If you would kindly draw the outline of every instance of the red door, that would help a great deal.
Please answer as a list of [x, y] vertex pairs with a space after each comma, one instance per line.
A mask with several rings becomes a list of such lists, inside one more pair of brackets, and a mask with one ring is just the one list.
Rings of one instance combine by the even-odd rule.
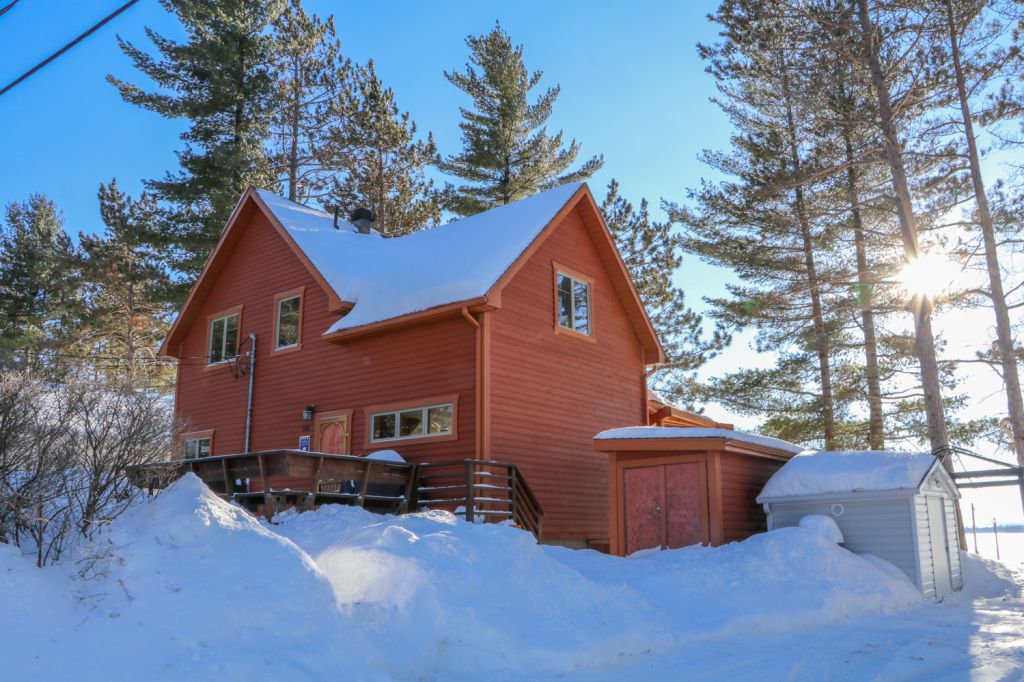
[[623, 470], [624, 482], [625, 549], [627, 555], [639, 550], [654, 547], [676, 548], [708, 541], [708, 523], [701, 461], [627, 468]]
[[663, 546], [665, 534], [663, 513], [665, 493], [663, 467], [655, 466], [651, 467], [629, 468], [624, 470], [624, 488], [626, 539], [626, 555], [639, 550]]

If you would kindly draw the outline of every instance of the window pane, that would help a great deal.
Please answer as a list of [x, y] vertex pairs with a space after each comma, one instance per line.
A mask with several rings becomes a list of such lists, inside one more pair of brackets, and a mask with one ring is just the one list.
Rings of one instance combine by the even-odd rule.
[[218, 362], [224, 359], [223, 354], [224, 332], [224, 319], [213, 320], [211, 327], [211, 334], [209, 354], [209, 362], [212, 363]]
[[589, 334], [590, 332], [590, 319], [589, 315], [590, 307], [590, 285], [584, 282], [574, 281], [573, 301], [574, 311], [574, 329], [579, 332]]
[[183, 449], [182, 454], [184, 459], [194, 459], [196, 450], [195, 445], [195, 441], [189, 440], [184, 440], [182, 446], [183, 444]]
[[423, 409], [400, 412], [399, 435], [403, 437], [408, 436], [421, 435], [423, 426]]
[[391, 413], [373, 415], [373, 439], [377, 440], [391, 438], [395, 438], [395, 414]]
[[572, 328], [571, 316], [572, 304], [572, 279], [562, 274], [558, 274], [558, 280], [557, 295], [558, 321], [559, 325], [568, 328]]
[[293, 297], [288, 299], [280, 300], [278, 308], [278, 330], [277, 347], [297, 345], [299, 336], [299, 315], [300, 297]]
[[443, 433], [452, 433], [452, 405], [443, 405], [445, 406], [431, 407], [428, 411], [428, 433], [432, 434]]
[[197, 450], [197, 457], [201, 458], [204, 457], [208, 457], [210, 454], [210, 438], [203, 438], [195, 441]]
[[226, 318], [225, 325], [224, 359], [236, 357], [237, 353], [238, 331], [238, 323], [239, 319], [238, 315], [233, 315]]

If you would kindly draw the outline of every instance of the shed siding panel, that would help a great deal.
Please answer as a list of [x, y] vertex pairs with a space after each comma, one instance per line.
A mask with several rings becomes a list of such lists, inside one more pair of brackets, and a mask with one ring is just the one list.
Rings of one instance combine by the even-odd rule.
[[738, 541], [767, 529], [767, 519], [762, 506], [756, 503], [756, 498], [769, 478], [785, 463], [781, 460], [777, 460], [726, 453], [722, 453], [720, 457], [723, 534], [724, 542]]
[[926, 497], [918, 495], [914, 499], [914, 510], [917, 521], [918, 543], [920, 562], [920, 579], [919, 586], [926, 597], [931, 598], [936, 595], [934, 565], [931, 542], [930, 527]]
[[[544, 507], [544, 539], [605, 542], [608, 538], [607, 455], [593, 450], [592, 437], [604, 429], [641, 424], [646, 420], [646, 397], [643, 392], [643, 362], [640, 344], [606, 272], [616, 264], [602, 262], [578, 211], [573, 211], [554, 229], [502, 292], [501, 309], [487, 314], [490, 331], [490, 390], [491, 411], [490, 458], [518, 464]], [[592, 279], [593, 339], [555, 332], [554, 262]]]
[[[227, 367], [206, 368], [207, 315], [242, 304], [240, 338], [254, 332], [257, 336], [252, 450], [297, 447], [299, 436], [312, 434], [312, 423], [301, 420], [302, 408], [312, 404], [318, 413], [352, 409], [351, 453], [364, 454], [371, 450], [392, 448], [415, 460], [463, 459], [475, 455], [475, 420], [476, 332], [464, 318], [452, 319], [341, 344], [325, 341], [320, 335], [339, 317], [329, 312], [327, 297], [263, 215], [258, 212], [247, 226], [182, 343], [177, 410], [192, 430], [215, 429], [212, 455], [242, 452], [248, 379], [234, 379]], [[457, 441], [366, 445], [368, 428], [363, 409], [372, 405], [439, 396], [458, 393]], [[302, 307], [301, 350], [282, 353], [273, 352], [275, 317], [274, 294], [305, 285]]]
[[952, 586], [955, 591], [963, 588], [963, 579], [959, 546], [959, 539], [957, 535], [957, 527], [955, 505], [954, 499], [944, 499], [944, 507], [946, 519], [946, 527], [948, 538], [948, 544], [951, 549], [950, 556], [950, 565]]
[[916, 579], [910, 504], [906, 498], [863, 501], [841, 501], [845, 512], [839, 517], [831, 515], [831, 502], [776, 502], [771, 504], [772, 528], [798, 526], [801, 518], [810, 514], [818, 514], [832, 517], [845, 535], [843, 546], [856, 553], [875, 555], [892, 563], [905, 572], [912, 581]]

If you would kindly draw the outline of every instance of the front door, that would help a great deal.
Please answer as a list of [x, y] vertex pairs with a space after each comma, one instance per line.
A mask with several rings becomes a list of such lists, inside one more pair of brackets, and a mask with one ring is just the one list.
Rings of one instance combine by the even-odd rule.
[[952, 591], [948, 541], [944, 503], [943, 498], [928, 496], [927, 500], [930, 542], [931, 544], [936, 596], [941, 598]]
[[350, 450], [349, 427], [349, 415], [339, 415], [318, 417], [316, 428], [316, 443], [314, 449], [319, 452], [330, 454], [349, 454]]
[[626, 555], [647, 548], [675, 548], [707, 542], [709, 531], [707, 515], [706, 484], [703, 474], [703, 462], [693, 461], [672, 464], [630, 467], [623, 471], [623, 489]]

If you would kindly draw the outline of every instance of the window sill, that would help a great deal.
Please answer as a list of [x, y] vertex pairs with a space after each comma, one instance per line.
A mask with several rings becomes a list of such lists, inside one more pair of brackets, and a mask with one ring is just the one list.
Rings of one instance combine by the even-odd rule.
[[295, 344], [274, 348], [273, 355], [284, 354], [301, 350], [303, 344], [299, 343]]
[[557, 323], [554, 328], [555, 335], [562, 335], [577, 338], [588, 341], [592, 343], [596, 343], [596, 339], [592, 333], [584, 333], [570, 328], [564, 327]]
[[209, 363], [203, 367], [204, 371], [212, 371], [223, 368], [229, 367], [232, 362], [236, 359], [231, 357], [231, 359], [219, 361], [214, 363]]
[[451, 433], [428, 435], [404, 437], [398, 437], [387, 439], [369, 439], [367, 442], [367, 448], [375, 448], [381, 446], [393, 446], [407, 443], [414, 444], [419, 444], [427, 442], [450, 442], [458, 439], [457, 433]]

